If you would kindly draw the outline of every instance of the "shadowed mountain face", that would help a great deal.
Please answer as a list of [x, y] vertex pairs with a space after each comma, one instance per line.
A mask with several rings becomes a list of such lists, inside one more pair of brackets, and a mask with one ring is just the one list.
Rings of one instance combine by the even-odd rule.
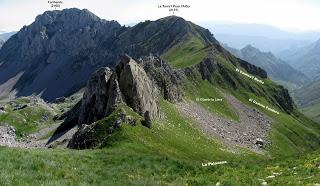
[[[189, 35], [196, 34], [203, 38], [204, 42], [217, 43], [209, 31], [196, 26], [178, 17], [168, 17], [153, 22], [147, 21], [139, 24], [131, 28], [121, 27], [116, 21], [106, 21], [99, 18], [87, 10], [71, 9], [67, 9], [62, 11], [49, 11], [37, 17], [34, 23], [24, 27], [7, 42], [0, 52], [0, 84], [11, 84], [4, 87], [12, 87], [11, 91], [16, 90], [18, 96], [24, 96], [34, 94], [40, 94], [46, 100], [50, 101], [58, 97], [65, 96], [73, 93], [83, 87], [90, 74], [100, 67], [106, 66], [113, 67], [118, 60], [120, 54], [127, 53], [134, 57], [138, 57], [152, 53], [161, 54], [168, 49], [182, 40], [186, 39]], [[13, 78], [16, 81], [8, 81]]]
[[[212, 47], [216, 50], [223, 53], [226, 52], [215, 39], [209, 31], [198, 26], [179, 17], [172, 16], [153, 21], [148, 21], [140, 23], [133, 27], [121, 27], [118, 22], [102, 20], [87, 10], [71, 9], [66, 9], [61, 11], [49, 11], [37, 17], [34, 23], [24, 27], [7, 41], [0, 52], [0, 84], [8, 90], [15, 91], [17, 96], [27, 96], [33, 94], [40, 94], [43, 99], [51, 101], [58, 97], [67, 96], [75, 92], [84, 86], [86, 81], [93, 72], [102, 66], [114, 67], [119, 60], [119, 56], [126, 53], [135, 58], [151, 54], [161, 55], [169, 49], [176, 45], [191, 38], [197, 37], [207, 47]], [[245, 62], [239, 62], [244, 68], [246, 67], [255, 73], [260, 73], [258, 68], [253, 68]], [[236, 63], [234, 57], [232, 62]]]
[[0, 72], [0, 84], [3, 84], [18, 74], [22, 74], [20, 78], [14, 82], [12, 86], [17, 92], [17, 96], [21, 96], [34, 94], [41, 94], [44, 99], [49, 100], [72, 93], [82, 87], [88, 76], [95, 70], [97, 65], [105, 65], [112, 64], [117, 56], [103, 49], [100, 46], [103, 39], [114, 37], [115, 33], [121, 27], [116, 21], [108, 21], [102, 20], [86, 10], [69, 9], [61, 11], [49, 11], [37, 17], [34, 23], [24, 27], [7, 41], [0, 52], [0, 59], [1, 63]]
[[226, 48], [233, 54], [238, 57], [266, 70], [268, 74], [273, 80], [278, 81], [283, 84], [288, 84], [288, 83], [292, 85], [300, 86], [310, 81], [306, 75], [305, 75], [301, 72], [295, 69], [282, 60], [276, 57], [270, 52], [262, 52], [258, 49], [251, 46], [252, 45], [247, 45], [247, 46], [240, 50], [239, 50], [232, 48], [226, 46], [225, 49]]
[[4, 42], [8, 40], [11, 36], [17, 33], [18, 32], [14, 31], [12, 32], [5, 32], [1, 34], [0, 35], [0, 40], [3, 40]]
[[0, 48], [3, 46], [4, 42], [4, 41], [0, 39]]

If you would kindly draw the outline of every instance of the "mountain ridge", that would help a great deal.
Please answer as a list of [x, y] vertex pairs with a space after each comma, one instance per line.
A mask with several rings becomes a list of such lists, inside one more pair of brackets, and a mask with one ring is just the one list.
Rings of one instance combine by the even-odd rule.
[[[11, 86], [11, 91], [15, 91], [17, 96], [27, 96], [33, 94], [39, 95], [46, 100], [51, 101], [59, 97], [67, 96], [77, 91], [85, 85], [85, 81], [97, 68], [107, 66], [111, 67], [115, 65], [118, 60], [120, 55], [126, 53], [135, 58], [153, 53], [160, 55], [170, 48], [184, 41], [188, 41], [192, 38], [197, 38], [201, 42], [203, 46], [202, 50], [206, 53], [210, 48], [214, 48], [220, 52], [224, 50], [208, 30], [200, 27], [179, 17], [173, 16], [166, 17], [155, 21], [146, 21], [138, 24], [133, 27], [125, 27], [114, 21], [107, 21], [99, 18], [88, 10], [70, 9], [66, 9], [61, 11], [48, 11], [41, 15], [37, 16], [36, 21], [29, 26], [25, 26], [16, 34], [9, 39], [0, 52], [0, 59], [1, 63], [0, 72], [0, 84], [5, 84], [8, 90]], [[242, 66], [255, 73], [255, 68], [249, 67], [245, 62], [241, 62]], [[8, 81], [13, 78], [16, 81]], [[231, 62], [237, 60], [232, 58]], [[17, 50], [20, 55], [16, 55]], [[49, 86], [46, 82], [51, 82]]]
[[247, 45], [247, 46], [239, 50], [226, 46], [224, 47], [228, 50], [233, 54], [238, 57], [264, 69], [268, 72], [268, 74], [273, 80], [277, 81], [282, 84], [291, 88], [296, 88], [308, 83], [311, 80], [301, 72], [295, 69], [288, 64], [284, 61], [278, 58], [270, 52], [263, 52], [256, 48], [251, 45]]
[[303, 47], [293, 50], [289, 50], [285, 51], [278, 55], [283, 59], [285, 60], [292, 66], [297, 69], [306, 74], [309, 78], [317, 80], [320, 79], [320, 60], [319, 62], [320, 56], [320, 39], [312, 43], [307, 46]]

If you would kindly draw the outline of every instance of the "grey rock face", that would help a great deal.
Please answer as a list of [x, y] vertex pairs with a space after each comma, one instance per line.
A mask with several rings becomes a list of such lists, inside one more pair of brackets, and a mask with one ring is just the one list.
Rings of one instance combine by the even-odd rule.
[[[140, 58], [137, 62], [128, 56], [123, 56], [121, 60], [114, 70], [107, 68], [102, 68], [94, 73], [89, 80], [82, 100], [75, 105], [72, 109], [58, 118], [59, 120], [64, 119], [64, 121], [59, 127], [56, 132], [57, 134], [72, 128], [77, 125], [85, 124], [89, 125], [96, 121], [108, 116], [118, 105], [125, 104], [131, 108], [142, 116], [148, 111], [151, 119], [161, 117], [159, 109], [158, 99], [162, 96], [166, 100], [173, 102], [180, 100], [182, 94], [178, 85], [180, 82], [179, 76], [175, 71], [170, 68], [168, 64], [163, 61], [158, 57], [151, 55], [149, 56]], [[132, 125], [137, 125], [133, 117], [126, 120]]]
[[99, 18], [87, 10], [71, 9], [66, 9], [61, 11], [48, 11], [36, 18], [35, 22], [28, 26], [23, 27], [20, 31], [9, 39], [0, 51], [0, 83], [1, 85], [20, 72], [24, 72], [17, 83], [13, 86], [17, 91], [17, 96], [27, 96], [33, 94], [41, 94], [45, 100], [51, 101], [58, 97], [67, 96], [83, 87], [90, 76], [95, 70], [103, 66], [111, 66], [116, 62], [117, 54], [102, 48], [102, 42], [114, 36], [116, 31], [122, 26], [114, 21], [106, 21]]
[[152, 126], [152, 121], [151, 120], [149, 111], [146, 111], [144, 114], [144, 120], [142, 124], [146, 127], [151, 128]]
[[15, 142], [15, 136], [16, 138], [15, 130], [12, 126], [8, 126], [9, 125], [5, 126], [0, 126], [0, 146], [7, 146], [11, 147], [14, 146]]
[[172, 102], [180, 101], [181, 100], [182, 92], [179, 86], [182, 82], [180, 75], [174, 70], [170, 67], [170, 65], [158, 57], [153, 55], [148, 55], [150, 56], [145, 56], [141, 58], [137, 61], [140, 65], [142, 65], [147, 74], [157, 87], [160, 92], [160, 93], [164, 99], [169, 101]]
[[119, 77], [119, 81], [120, 89], [124, 97], [126, 104], [142, 116], [147, 110], [153, 118], [160, 116], [159, 111], [157, 89], [148, 76], [143, 68], [138, 64], [134, 60], [128, 56], [124, 56], [116, 68]]
[[126, 104], [142, 116], [148, 110], [150, 113], [151, 117], [155, 118], [159, 116], [159, 111], [157, 89], [147, 75], [143, 68], [138, 64], [129, 56], [124, 56], [116, 68], [116, 72], [115, 72], [108, 68], [103, 68], [95, 72], [88, 82], [81, 102], [81, 106], [78, 124], [90, 124], [107, 116], [120, 104]]
[[68, 96], [84, 87], [87, 80], [93, 72], [102, 67], [114, 67], [119, 60], [119, 56], [126, 53], [135, 58], [147, 55], [151, 53], [159, 55], [163, 54], [168, 49], [192, 35], [200, 35], [205, 42], [218, 44], [210, 32], [183, 19], [176, 16], [172, 16], [160, 19], [156, 21], [147, 21], [140, 23], [133, 27], [123, 27], [115, 21], [106, 21], [99, 18], [87, 10], [71, 9], [67, 9], [60, 11], [48, 11], [36, 18], [35, 22], [28, 26], [23, 27], [20, 31], [9, 39], [0, 51], [0, 84], [3, 84], [21, 72], [22, 76], [14, 84], [10, 91], [17, 90], [17, 96], [26, 96], [34, 94], [39, 94], [45, 101], [52, 101], [59, 97]]
[[112, 72], [109, 68], [101, 68], [93, 74], [93, 75], [89, 80], [86, 87], [82, 101], [80, 115], [78, 123], [81, 124], [89, 124], [102, 118], [110, 114], [116, 106], [122, 102], [122, 98], [116, 74]]

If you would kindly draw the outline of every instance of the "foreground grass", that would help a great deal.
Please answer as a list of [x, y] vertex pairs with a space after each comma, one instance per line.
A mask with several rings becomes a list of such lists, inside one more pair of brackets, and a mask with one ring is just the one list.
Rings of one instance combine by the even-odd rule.
[[[139, 122], [137, 126], [124, 125], [114, 140], [109, 144], [107, 148], [87, 150], [53, 149], [33, 150], [27, 150], [8, 148], [0, 148], [0, 185], [120, 185], [215, 185], [218, 181], [223, 185], [261, 185], [264, 179], [270, 185], [305, 185], [319, 183], [320, 173], [320, 153], [314, 153], [309, 155], [272, 159], [240, 150], [236, 155], [225, 150], [211, 138], [203, 135], [197, 130], [193, 123], [180, 116], [172, 104], [162, 100], [161, 107], [167, 117], [162, 121], [158, 121], [151, 130], [142, 126]], [[201, 166], [204, 162], [227, 161], [227, 164], [205, 167]], [[275, 173], [282, 174], [268, 180], [267, 177]], [[131, 110], [125, 111], [136, 117]]]
[[[209, 167], [203, 167], [198, 162], [177, 159], [154, 152], [150, 149], [138, 143], [122, 143], [106, 149], [88, 150], [23, 150], [4, 148], [0, 148], [0, 185], [79, 185], [165, 185], [169, 184], [174, 185], [215, 185], [218, 181], [223, 185], [261, 185], [263, 179], [271, 185], [312, 185], [320, 182], [320, 169], [318, 168], [320, 159], [320, 153], [287, 159], [282, 161], [278, 160], [256, 161], [242, 160], [244, 162], [230, 161], [226, 164]], [[268, 179], [266, 178], [274, 173], [280, 173], [281, 175]]]

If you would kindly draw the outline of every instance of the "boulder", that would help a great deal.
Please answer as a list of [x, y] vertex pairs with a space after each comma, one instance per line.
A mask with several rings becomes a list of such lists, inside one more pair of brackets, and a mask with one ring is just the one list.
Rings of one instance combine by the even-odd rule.
[[181, 100], [182, 95], [182, 91], [181, 91], [179, 86], [178, 85], [182, 83], [182, 81], [180, 75], [177, 71], [173, 70], [170, 65], [161, 59], [157, 56], [150, 54], [150, 55], [139, 58], [137, 61], [144, 69], [149, 77], [153, 82], [156, 86], [159, 91], [160, 95], [166, 100], [170, 101], [171, 102], [176, 102]]
[[151, 120], [149, 111], [146, 111], [144, 115], [144, 121], [142, 121], [143, 126], [148, 127], [146, 128], [151, 128], [152, 126], [152, 121]]
[[116, 71], [119, 78], [119, 86], [124, 98], [125, 103], [135, 111], [141, 115], [144, 115], [145, 111], [149, 111], [151, 117], [156, 118], [160, 116], [158, 100], [158, 91], [154, 83], [150, 79], [144, 69], [135, 61], [129, 56], [126, 55], [122, 57], [120, 63], [116, 66]]
[[115, 109], [118, 104], [122, 103], [122, 96], [119, 88], [119, 84], [117, 79], [117, 75], [110, 70], [112, 69], [106, 68], [101, 68], [92, 75], [87, 84], [81, 104], [80, 114], [78, 124], [90, 124], [108, 115]]
[[264, 146], [264, 142], [261, 138], [257, 138], [255, 142], [255, 144], [259, 146], [260, 148]]

